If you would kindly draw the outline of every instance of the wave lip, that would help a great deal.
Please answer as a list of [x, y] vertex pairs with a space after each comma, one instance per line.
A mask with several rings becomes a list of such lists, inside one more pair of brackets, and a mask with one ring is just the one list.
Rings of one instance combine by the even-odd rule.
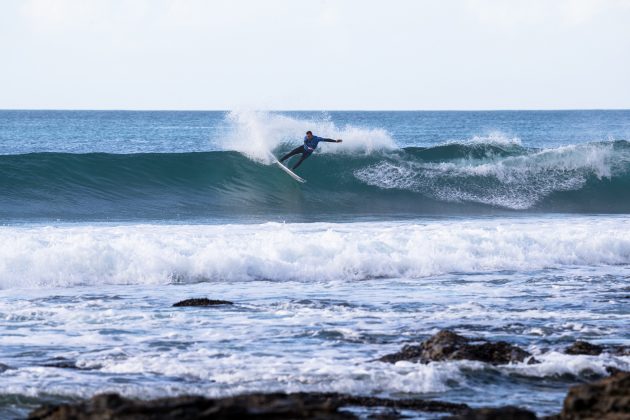
[[90, 284], [161, 284], [183, 282], [265, 280], [286, 281], [353, 281], [377, 278], [416, 278], [457, 272], [478, 273], [511, 270], [527, 271], [570, 266], [630, 265], [630, 219], [617, 217], [577, 218], [555, 220], [475, 220], [466, 222], [396, 223], [366, 223], [334, 224], [326, 223], [292, 224], [171, 226], [159, 225], [40, 227], [0, 227], [0, 288], [68, 286]]

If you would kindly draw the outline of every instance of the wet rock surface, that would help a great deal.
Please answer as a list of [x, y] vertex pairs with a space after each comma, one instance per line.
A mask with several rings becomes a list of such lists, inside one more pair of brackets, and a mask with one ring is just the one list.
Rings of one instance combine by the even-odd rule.
[[603, 353], [609, 353], [618, 356], [626, 356], [630, 355], [630, 346], [603, 346], [597, 345], [584, 341], [576, 341], [575, 343], [565, 349], [565, 353], [572, 355], [599, 355]]
[[602, 346], [595, 345], [585, 341], [577, 341], [565, 349], [565, 354], [576, 355], [598, 355], [602, 353], [604, 349]]
[[384, 411], [375, 413], [376, 418], [381, 414], [387, 418], [399, 418], [398, 409], [414, 410], [429, 412], [460, 413], [470, 408], [464, 404], [456, 404], [426, 400], [394, 400], [381, 398], [361, 397], [331, 393], [305, 393], [287, 394], [277, 393], [275, 394], [255, 394], [216, 399], [210, 399], [196, 396], [167, 398], [146, 401], [127, 399], [115, 394], [102, 394], [77, 404], [64, 404], [53, 406], [43, 406], [30, 413], [29, 419], [53, 420], [116, 419], [241, 419], [251, 418], [278, 419], [354, 419], [358, 417], [349, 411], [340, 410], [344, 407], [382, 407]]
[[555, 419], [560, 420], [630, 420], [630, 372], [620, 371], [609, 377], [591, 383], [575, 386], [570, 389], [564, 401], [562, 412], [557, 416], [548, 417], [549, 420]]
[[521, 362], [532, 355], [527, 351], [503, 341], [493, 342], [482, 340], [473, 340], [448, 330], [442, 330], [419, 345], [406, 345], [399, 352], [383, 356], [379, 360], [385, 362], [393, 363], [404, 360], [413, 362], [426, 363], [433, 361], [458, 360], [471, 360], [480, 361], [492, 364], [505, 364], [513, 362]]
[[222, 305], [233, 305], [233, 302], [224, 300], [216, 300], [204, 298], [195, 298], [191, 299], [187, 299], [176, 303], [171, 306], [176, 307], [200, 307]]
[[458, 415], [445, 417], [444, 420], [536, 420], [537, 416], [532, 412], [522, 408], [510, 406], [494, 408], [483, 408], [470, 410]]
[[46, 367], [50, 367], [68, 369], [81, 369], [77, 366], [76, 361], [71, 360], [61, 357], [57, 357], [43, 363], [39, 366]]
[[299, 398], [294, 396], [277, 394], [261, 395], [253, 395], [220, 399], [208, 399], [196, 396], [169, 398], [145, 401], [127, 399], [115, 394], [100, 394], [87, 401], [74, 405], [44, 406], [34, 411], [29, 415], [29, 419], [47, 419], [51, 420], [72, 419], [196, 419], [206, 418], [227, 419], [256, 418], [272, 418], [350, 419], [357, 418], [349, 413], [338, 412], [339, 405], [334, 401], [323, 398]]
[[464, 411], [470, 409], [466, 404], [445, 402], [433, 400], [413, 399], [402, 399], [398, 400], [383, 398], [355, 396], [339, 394], [333, 394], [342, 406], [375, 407], [384, 407], [396, 410], [413, 410], [427, 412], [438, 412], [455, 413]]

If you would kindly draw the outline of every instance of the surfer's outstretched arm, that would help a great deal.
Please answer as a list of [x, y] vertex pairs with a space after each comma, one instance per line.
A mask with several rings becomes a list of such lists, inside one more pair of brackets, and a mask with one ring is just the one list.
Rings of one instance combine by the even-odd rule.
[[329, 142], [338, 143], [342, 142], [342, 139], [336, 139], [338, 140], [326, 138], [321, 138], [320, 141]]

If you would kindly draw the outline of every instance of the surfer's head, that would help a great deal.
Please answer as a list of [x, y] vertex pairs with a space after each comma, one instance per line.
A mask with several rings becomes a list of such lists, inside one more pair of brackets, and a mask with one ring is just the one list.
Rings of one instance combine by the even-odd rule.
[[312, 132], [310, 130], [306, 132], [306, 137], [310, 140], [313, 136]]

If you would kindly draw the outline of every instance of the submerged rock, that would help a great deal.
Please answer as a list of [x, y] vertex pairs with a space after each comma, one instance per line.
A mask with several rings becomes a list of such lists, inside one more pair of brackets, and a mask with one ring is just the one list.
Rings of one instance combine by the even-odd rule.
[[620, 371], [611, 376], [592, 383], [575, 386], [570, 389], [564, 401], [562, 412], [557, 416], [551, 417], [555, 419], [566, 420], [630, 420], [630, 372]]
[[213, 300], [205, 298], [195, 298], [191, 299], [187, 299], [176, 303], [172, 305], [173, 307], [194, 306], [205, 306], [226, 305], [233, 305], [233, 302], [229, 301], [221, 300]]
[[490, 342], [483, 340], [472, 340], [448, 330], [442, 330], [419, 345], [405, 345], [400, 352], [383, 356], [379, 360], [385, 362], [394, 363], [402, 360], [414, 362], [427, 363], [431, 361], [458, 360], [472, 360], [495, 364], [505, 364], [513, 362], [521, 362], [532, 355], [527, 351], [503, 341], [495, 342]]
[[254, 394], [215, 399], [193, 396], [166, 398], [144, 401], [124, 398], [116, 394], [102, 394], [80, 403], [43, 406], [30, 413], [29, 419], [48, 420], [143, 419], [239, 419], [255, 418], [262, 419], [357, 419], [350, 411], [338, 410], [342, 407], [380, 407], [386, 409], [381, 413], [376, 413], [377, 417], [382, 414], [390, 418], [395, 418], [398, 409], [436, 412], [459, 413], [470, 408], [466, 405], [427, 400], [394, 400], [382, 398], [362, 397], [331, 393], [300, 393], [290, 394], [277, 393], [273, 394]]

